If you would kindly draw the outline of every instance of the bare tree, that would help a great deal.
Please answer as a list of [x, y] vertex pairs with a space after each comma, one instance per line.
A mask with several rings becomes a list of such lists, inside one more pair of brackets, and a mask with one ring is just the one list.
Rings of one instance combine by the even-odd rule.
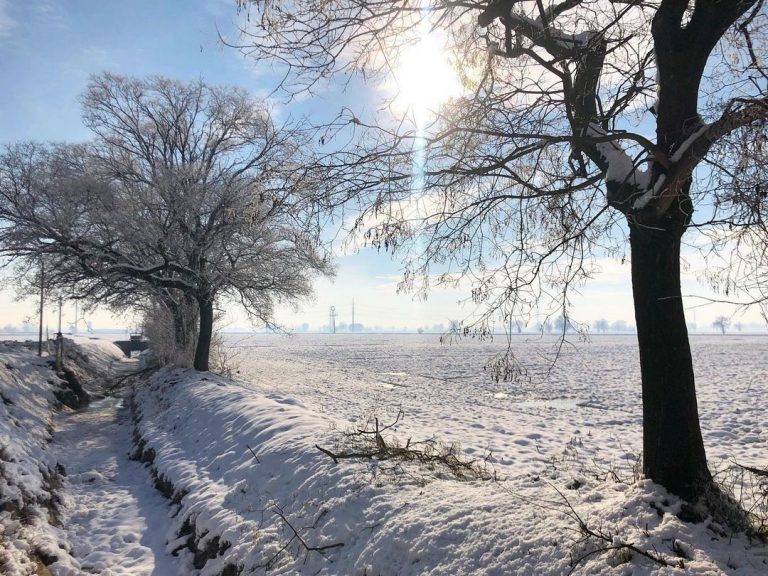
[[719, 329], [724, 336], [727, 330], [731, 323], [730, 319], [725, 316], [718, 316], [712, 323], [713, 327]]
[[[471, 329], [481, 336], [492, 331], [490, 323], [499, 313], [520, 316], [549, 300], [567, 316], [569, 290], [595, 273], [594, 260], [609, 255], [625, 258], [628, 235], [643, 388], [644, 468], [646, 476], [687, 498], [696, 499], [711, 482], [699, 424], [693, 370], [680, 287], [681, 237], [691, 227], [749, 226], [754, 220], [754, 190], [746, 185], [751, 175], [734, 167], [743, 160], [730, 145], [735, 138], [747, 147], [764, 140], [768, 106], [764, 60], [766, 26], [763, 0], [699, 1], [496, 0], [371, 2], [362, 0], [239, 1], [252, 12], [241, 44], [255, 55], [287, 65], [282, 87], [290, 93], [311, 90], [329, 78], [381, 79], [426, 34], [440, 32], [455, 62], [460, 62], [468, 95], [446, 105], [430, 120], [343, 113], [326, 138], [351, 138], [355, 142], [326, 163], [335, 185], [327, 200], [331, 206], [358, 199], [363, 212], [356, 225], [369, 243], [404, 254], [406, 264], [404, 287], [419, 290], [438, 283], [472, 282], [472, 300], [483, 307]], [[723, 194], [717, 180], [727, 181], [735, 191], [744, 181], [747, 195]], [[694, 209], [699, 207], [702, 221], [693, 221]]]
[[66, 263], [59, 274], [68, 276], [81, 294], [112, 302], [138, 283], [144, 287], [138, 294], [152, 296], [181, 323], [187, 322], [176, 313], [192, 301], [196, 303], [198, 324], [194, 367], [207, 371], [216, 299], [232, 301], [263, 322], [271, 322], [276, 302], [294, 303], [311, 295], [311, 277], [332, 272], [329, 260], [319, 248], [318, 233], [303, 219], [306, 189], [312, 182], [301, 161], [305, 143], [300, 131], [274, 126], [267, 109], [240, 89], [210, 87], [200, 82], [185, 84], [158, 77], [132, 79], [105, 73], [93, 79], [83, 99], [86, 123], [96, 136], [93, 144], [81, 147], [48, 147], [30, 144], [9, 147], [1, 160], [5, 170], [3, 218], [13, 225], [0, 240], [8, 255], [23, 256], [43, 251], [56, 254]]

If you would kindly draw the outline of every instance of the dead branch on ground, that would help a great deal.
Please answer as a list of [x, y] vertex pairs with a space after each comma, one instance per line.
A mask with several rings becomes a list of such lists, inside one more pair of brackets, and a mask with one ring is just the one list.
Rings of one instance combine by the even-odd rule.
[[461, 454], [461, 448], [457, 443], [445, 444], [433, 439], [414, 442], [409, 438], [404, 444], [395, 437], [384, 438], [383, 432], [394, 429], [405, 413], [400, 408], [394, 421], [382, 426], [377, 417], [369, 418], [363, 426], [358, 426], [343, 433], [343, 448], [334, 451], [316, 444], [316, 448], [328, 456], [337, 464], [344, 459], [364, 459], [380, 461], [411, 462], [425, 465], [432, 469], [439, 467], [449, 471], [453, 477], [462, 480], [489, 480], [495, 478], [495, 472], [488, 469], [490, 454], [481, 459], [464, 459]]
[[577, 543], [586, 543], [590, 541], [594, 544], [594, 548], [578, 557], [571, 560], [571, 569], [568, 574], [572, 574], [580, 563], [592, 556], [613, 551], [626, 552], [630, 554], [625, 561], [629, 561], [632, 553], [642, 556], [662, 566], [685, 568], [683, 558], [671, 559], [656, 551], [645, 550], [629, 542], [624, 542], [613, 533], [609, 531], [605, 531], [601, 528], [591, 528], [575, 509], [563, 492], [555, 486], [550, 484], [565, 504], [566, 508], [564, 514], [576, 522], [579, 530], [583, 537]]
[[325, 552], [345, 546], [343, 542], [337, 542], [332, 544], [322, 545], [310, 545], [301, 533], [300, 530], [314, 529], [319, 521], [328, 513], [327, 509], [322, 510], [311, 526], [298, 529], [289, 521], [283, 509], [277, 503], [273, 502], [268, 509], [279, 518], [290, 529], [293, 534], [289, 540], [264, 564], [259, 567], [268, 570], [272, 568], [277, 560], [291, 545], [294, 541], [298, 541], [301, 546], [308, 556], [310, 552], [316, 552], [325, 558]]

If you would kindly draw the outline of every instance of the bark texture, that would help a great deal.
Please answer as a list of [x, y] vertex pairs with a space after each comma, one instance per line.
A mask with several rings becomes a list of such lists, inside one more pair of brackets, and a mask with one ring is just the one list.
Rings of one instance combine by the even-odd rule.
[[693, 367], [680, 287], [680, 260], [681, 230], [650, 231], [640, 226], [632, 226], [630, 234], [632, 265], [632, 280], [642, 379], [643, 409], [643, 471], [646, 476], [676, 494], [689, 500], [695, 500], [702, 494], [711, 479], [707, 464], [699, 421]]
[[198, 299], [199, 309], [199, 319], [200, 325], [194, 359], [194, 369], [200, 371], [209, 371], [209, 364], [210, 348], [212, 339], [214, 316], [213, 301], [212, 297], [205, 296]]

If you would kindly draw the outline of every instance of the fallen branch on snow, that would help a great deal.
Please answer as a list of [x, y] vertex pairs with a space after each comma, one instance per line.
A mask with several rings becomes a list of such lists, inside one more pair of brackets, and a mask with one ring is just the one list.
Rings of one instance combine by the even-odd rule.
[[337, 464], [343, 459], [370, 459], [382, 461], [414, 462], [431, 466], [439, 465], [450, 471], [456, 478], [464, 480], [489, 480], [495, 478], [495, 473], [491, 473], [487, 467], [488, 457], [481, 460], [466, 460], [461, 458], [461, 451], [457, 444], [446, 445], [431, 439], [413, 443], [409, 438], [403, 446], [395, 437], [385, 441], [382, 433], [393, 428], [404, 415], [401, 408], [394, 421], [382, 427], [377, 417], [368, 421], [365, 426], [344, 433], [347, 449], [333, 451], [316, 444], [317, 449], [328, 456]]
[[[670, 559], [656, 551], [645, 550], [631, 543], [618, 541], [615, 534], [598, 529], [592, 529], [578, 513], [563, 492], [555, 486], [549, 485], [557, 492], [567, 508], [565, 514], [576, 521], [579, 530], [585, 539], [595, 539], [598, 543], [594, 549], [571, 561], [571, 570], [567, 573], [570, 576], [582, 562], [592, 556], [612, 551], [625, 551], [638, 554], [662, 566], [669, 567], [686, 568], [682, 558]], [[682, 548], [675, 548], [676, 541], [673, 541], [673, 550], [680, 556], [689, 557], [682, 553]]]
[[[318, 546], [310, 545], [287, 518], [283, 510], [278, 504], [273, 502], [269, 509], [272, 513], [279, 517], [284, 523], [292, 531], [293, 535], [267, 562], [259, 567], [270, 570], [282, 553], [286, 551], [296, 539], [307, 554], [314, 552], [320, 553], [324, 557], [324, 553], [330, 550], [345, 546], [343, 542], [339, 542], [331, 544]], [[318, 522], [327, 512], [327, 510], [323, 510], [312, 525], [304, 529], [314, 529]]]

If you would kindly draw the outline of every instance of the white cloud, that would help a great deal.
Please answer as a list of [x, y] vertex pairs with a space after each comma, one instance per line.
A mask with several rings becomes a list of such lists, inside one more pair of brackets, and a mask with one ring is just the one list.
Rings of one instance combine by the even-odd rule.
[[50, 0], [39, 0], [32, 6], [38, 19], [45, 22], [49, 26], [64, 29], [70, 29], [70, 19], [69, 14], [61, 2]]
[[0, 0], [0, 38], [11, 36], [11, 31], [15, 28], [17, 23], [11, 16], [9, 12], [9, 4], [8, 0]]

